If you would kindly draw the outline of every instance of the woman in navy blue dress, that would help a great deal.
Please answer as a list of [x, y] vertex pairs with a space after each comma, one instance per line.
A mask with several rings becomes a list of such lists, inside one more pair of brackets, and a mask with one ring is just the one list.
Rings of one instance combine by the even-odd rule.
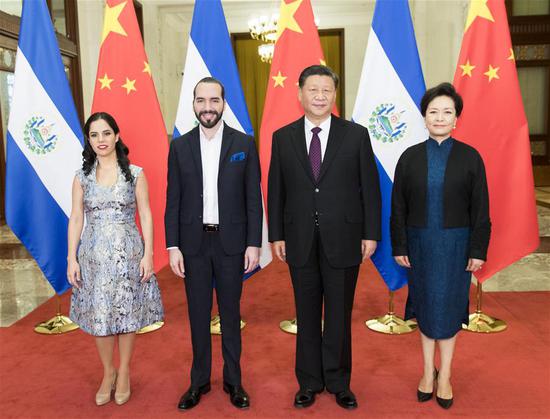
[[[417, 390], [418, 401], [423, 402], [431, 399], [436, 387], [436, 400], [441, 407], [448, 408], [452, 405], [451, 367], [457, 333], [463, 324], [468, 322], [469, 291], [472, 273], [480, 269], [486, 259], [491, 227], [489, 216], [488, 193], [484, 165], [480, 155], [474, 148], [451, 137], [451, 132], [462, 110], [463, 104], [461, 98], [450, 83], [442, 83], [426, 92], [421, 102], [421, 111], [430, 135], [429, 139], [406, 150], [400, 158], [396, 168], [392, 198], [391, 226], [393, 254], [397, 263], [409, 269], [409, 292], [405, 313], [405, 319], [416, 318], [420, 329], [424, 364], [424, 372]], [[438, 372], [434, 364], [436, 341], [440, 352], [440, 368]]]

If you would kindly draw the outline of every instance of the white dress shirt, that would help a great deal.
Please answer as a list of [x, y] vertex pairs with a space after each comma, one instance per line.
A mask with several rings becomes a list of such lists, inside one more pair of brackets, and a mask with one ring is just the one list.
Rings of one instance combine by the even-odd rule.
[[202, 127], [199, 128], [200, 136], [200, 144], [203, 180], [203, 224], [219, 224], [218, 195], [218, 175], [221, 151], [224, 124], [223, 120], [218, 130], [212, 138], [208, 139], [204, 133]]
[[[331, 121], [331, 115], [326, 120], [322, 122], [319, 126], [321, 130], [318, 135], [320, 140], [321, 146], [321, 161], [323, 161], [328, 142], [328, 138], [330, 129]], [[309, 151], [311, 142], [313, 135], [311, 129], [317, 126], [305, 117], [305, 123], [304, 123], [306, 143], [306, 148], [309, 156]]]

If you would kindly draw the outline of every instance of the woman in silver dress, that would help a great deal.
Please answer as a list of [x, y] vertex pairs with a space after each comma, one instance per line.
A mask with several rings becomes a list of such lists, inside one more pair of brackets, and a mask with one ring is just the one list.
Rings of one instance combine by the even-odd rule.
[[[111, 392], [115, 389], [115, 403], [120, 404], [127, 402], [130, 396], [129, 364], [133, 350], [136, 331], [163, 318], [163, 311], [159, 288], [153, 270], [153, 223], [149, 203], [147, 181], [141, 168], [130, 164], [127, 147], [122, 142], [116, 122], [111, 115], [102, 112], [91, 115], [84, 126], [85, 144], [83, 155], [83, 167], [76, 174], [72, 189], [72, 207], [68, 232], [68, 279], [73, 287], [70, 315], [82, 330], [94, 336], [104, 371], [103, 379], [95, 399], [97, 405], [103, 405], [111, 401]], [[118, 344], [120, 364], [117, 372], [113, 364], [113, 354], [116, 340]], [[143, 236], [142, 240], [135, 222], [136, 205], [138, 209]], [[86, 225], [81, 237], [85, 217]]]

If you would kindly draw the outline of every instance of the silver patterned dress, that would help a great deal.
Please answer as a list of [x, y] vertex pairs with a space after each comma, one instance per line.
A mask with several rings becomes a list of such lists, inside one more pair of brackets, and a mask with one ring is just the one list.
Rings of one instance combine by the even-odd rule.
[[136, 207], [135, 188], [138, 176], [142, 169], [131, 164], [130, 168], [134, 179], [133, 183], [128, 182], [119, 167], [116, 184], [109, 187], [99, 185], [96, 180], [96, 167], [86, 176], [82, 170], [77, 171], [76, 175], [84, 191], [83, 199], [86, 223], [79, 247], [77, 256], [81, 271], [81, 282], [79, 290], [74, 287], [71, 302], [70, 317], [84, 331], [95, 336], [103, 336], [134, 332], [163, 318], [163, 310], [160, 292], [155, 275], [146, 283], [140, 283], [139, 265], [143, 254], [143, 242], [135, 222]]

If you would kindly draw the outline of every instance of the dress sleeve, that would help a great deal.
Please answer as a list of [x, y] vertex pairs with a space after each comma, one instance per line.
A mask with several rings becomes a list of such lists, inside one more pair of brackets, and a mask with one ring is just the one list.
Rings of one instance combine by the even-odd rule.
[[131, 165], [130, 168], [133, 178], [133, 184], [134, 186], [137, 184], [137, 180], [140, 174], [143, 170], [141, 167], [133, 165]]
[[79, 169], [75, 172], [75, 176], [78, 180], [79, 181], [81, 186], [84, 189], [86, 187], [87, 183], [87, 178], [82, 169], [83, 168]]

